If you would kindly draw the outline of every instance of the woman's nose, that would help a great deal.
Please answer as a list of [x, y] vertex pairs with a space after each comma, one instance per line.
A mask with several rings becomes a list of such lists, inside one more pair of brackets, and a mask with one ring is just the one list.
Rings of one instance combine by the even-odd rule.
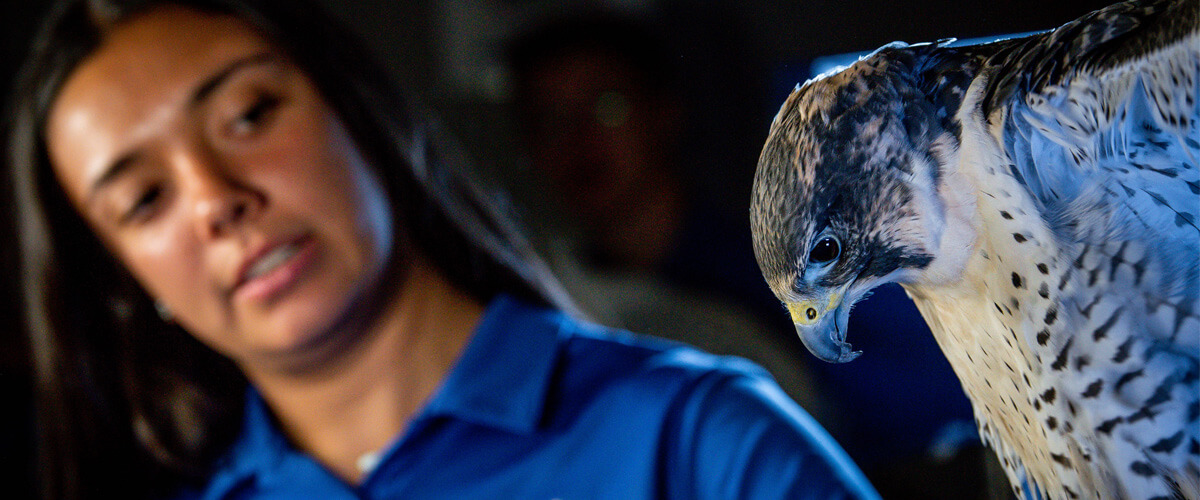
[[183, 181], [198, 234], [203, 238], [210, 239], [223, 237], [239, 230], [240, 226], [257, 216], [264, 203], [262, 194], [234, 175], [235, 170], [220, 160], [217, 155], [200, 152], [193, 152], [179, 158]]

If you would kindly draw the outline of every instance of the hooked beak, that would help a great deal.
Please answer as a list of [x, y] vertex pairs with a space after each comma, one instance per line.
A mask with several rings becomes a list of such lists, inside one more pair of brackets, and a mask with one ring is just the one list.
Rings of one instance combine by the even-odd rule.
[[854, 351], [849, 343], [845, 341], [850, 307], [842, 303], [844, 288], [825, 297], [786, 304], [797, 330], [798, 335], [808, 350], [815, 356], [824, 361], [834, 363], [842, 363], [850, 361], [861, 355], [861, 351]]

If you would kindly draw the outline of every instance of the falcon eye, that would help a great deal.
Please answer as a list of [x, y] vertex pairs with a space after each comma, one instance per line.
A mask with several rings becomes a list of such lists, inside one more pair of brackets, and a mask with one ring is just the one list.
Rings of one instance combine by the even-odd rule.
[[838, 258], [840, 254], [840, 246], [837, 240], [832, 237], [825, 237], [818, 242], [813, 248], [810, 253], [809, 258], [809, 263], [823, 264], [834, 260]]

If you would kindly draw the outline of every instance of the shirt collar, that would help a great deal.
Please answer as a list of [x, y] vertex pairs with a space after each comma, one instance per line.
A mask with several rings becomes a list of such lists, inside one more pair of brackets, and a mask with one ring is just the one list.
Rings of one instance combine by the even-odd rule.
[[[537, 308], [503, 295], [496, 298], [487, 308], [459, 360], [417, 419], [448, 416], [473, 423], [520, 433], [533, 432], [540, 420], [565, 318], [561, 312]], [[226, 472], [214, 478], [211, 488], [227, 489], [244, 479], [276, 469], [292, 450], [260, 395], [251, 386], [247, 392], [242, 434], [218, 468]]]
[[458, 362], [423, 412], [422, 417], [451, 416], [474, 423], [524, 433], [532, 432], [540, 421], [565, 319], [561, 312], [534, 307], [502, 294], [490, 304]]

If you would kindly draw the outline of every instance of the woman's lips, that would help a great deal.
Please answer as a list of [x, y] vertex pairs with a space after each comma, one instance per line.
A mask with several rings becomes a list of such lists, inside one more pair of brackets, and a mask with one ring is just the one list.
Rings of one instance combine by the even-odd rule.
[[243, 266], [234, 293], [238, 299], [256, 301], [269, 300], [292, 286], [304, 273], [316, 258], [316, 248], [312, 239], [306, 236], [302, 237], [271, 247], [250, 260]]

